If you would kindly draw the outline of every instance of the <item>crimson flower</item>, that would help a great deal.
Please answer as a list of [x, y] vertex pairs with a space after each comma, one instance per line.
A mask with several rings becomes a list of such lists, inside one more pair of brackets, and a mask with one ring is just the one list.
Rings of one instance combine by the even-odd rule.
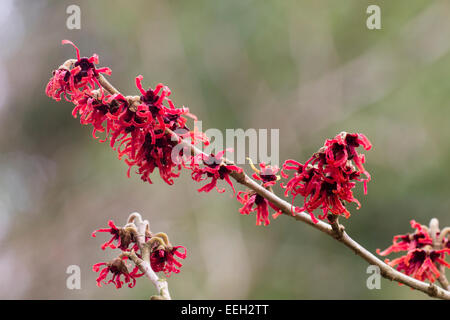
[[[93, 266], [93, 272], [100, 272], [99, 276], [96, 281], [98, 286], [101, 287], [102, 283], [107, 284], [114, 283], [117, 289], [121, 288], [123, 286], [124, 282], [127, 283], [129, 288], [133, 288], [136, 283], [136, 279], [144, 275], [145, 273], [139, 274], [139, 269], [136, 265], [130, 273], [124, 260], [127, 258], [125, 257], [121, 258], [116, 258], [110, 262], [106, 262], [98, 263]], [[106, 279], [109, 273], [112, 273], [112, 277], [108, 282]], [[105, 266], [101, 271], [100, 270], [100, 266]], [[121, 276], [123, 276], [124, 280], [121, 280]]]
[[[171, 90], [166, 86], [160, 83], [154, 89], [150, 88], [147, 90], [143, 90], [142, 83], [143, 76], [139, 75], [136, 79], [136, 85], [141, 94], [140, 100], [146, 105], [147, 105], [153, 118], [157, 119], [162, 132], [167, 127], [173, 130], [180, 128], [185, 128], [186, 118], [180, 116], [185, 115], [196, 120], [196, 117], [190, 113], [188, 108], [176, 108], [170, 98], [168, 98], [171, 94]], [[163, 104], [166, 102], [168, 107]]]
[[[256, 225], [264, 224], [266, 226], [270, 224], [269, 215], [269, 207], [276, 211], [273, 215], [274, 219], [281, 214], [281, 210], [274, 205], [269, 201], [254, 191], [250, 190], [246, 191], [240, 191], [237, 196], [237, 200], [244, 206], [239, 209], [240, 214], [248, 215], [256, 211]], [[277, 180], [279, 180], [279, 176], [277, 176], [279, 169], [277, 166], [271, 166], [264, 163], [259, 164], [260, 169], [257, 169], [250, 158], [248, 158], [250, 165], [254, 172], [252, 176], [255, 179], [262, 182], [262, 186], [270, 191], [272, 186], [275, 185]]]
[[[370, 175], [364, 168], [365, 156], [357, 153], [356, 148], [362, 145], [366, 150], [370, 150], [371, 145], [368, 139], [362, 134], [351, 134], [343, 132], [339, 134], [333, 139], [326, 140], [324, 146], [303, 164], [294, 160], [288, 160], [284, 163], [280, 174], [285, 178], [289, 177], [286, 171], [294, 170], [294, 176], [285, 184], [280, 184], [285, 189], [285, 196], [292, 195], [292, 204], [298, 195], [304, 197], [304, 205], [300, 208], [295, 208], [296, 212], [305, 211], [309, 212], [314, 223], [318, 222], [313, 212], [316, 209], [321, 208], [324, 213], [317, 218], [322, 219], [328, 216], [329, 211], [335, 215], [342, 215], [347, 218], [351, 215], [346, 208], [344, 202], [353, 202], [357, 204], [357, 210], [360, 206], [359, 202], [353, 195], [353, 189], [356, 185], [355, 181], [362, 181], [364, 184], [364, 192], [367, 193], [367, 183], [370, 179]], [[365, 178], [360, 177], [364, 174]]]
[[398, 235], [394, 236], [392, 245], [383, 251], [380, 251], [380, 249], [377, 249], [377, 253], [382, 256], [385, 256], [393, 252], [407, 251], [412, 250], [418, 248], [422, 248], [427, 245], [432, 245], [433, 241], [428, 232], [424, 230], [422, 226], [414, 220], [411, 220], [410, 223], [412, 228], [416, 229], [416, 232], [403, 235]]
[[[150, 256], [150, 261], [152, 270], [156, 272], [160, 272], [161, 271], [165, 273], [168, 278], [172, 273], [178, 273], [180, 272], [179, 268], [183, 265], [178, 261], [174, 258], [177, 257], [181, 259], [185, 259], [187, 255], [185, 247], [181, 246], [173, 246], [175, 247], [166, 248], [162, 249], [160, 248], [153, 250]], [[185, 252], [180, 252], [182, 250]]]
[[[105, 228], [96, 230], [92, 233], [92, 237], [96, 237], [96, 232], [107, 232], [111, 234], [112, 238], [101, 246], [102, 250], [105, 250], [108, 246], [112, 249], [118, 248], [124, 251], [127, 251], [130, 244], [134, 243], [133, 249], [137, 250], [137, 246], [135, 238], [134, 233], [129, 230], [122, 228], [117, 227], [112, 220], [108, 220], [108, 224], [111, 228]], [[117, 241], [117, 246], [112, 242]]]
[[333, 139], [326, 140], [324, 147], [324, 151], [326, 156], [326, 163], [335, 168], [345, 168], [348, 160], [353, 161], [358, 169], [357, 172], [361, 174], [365, 174], [367, 178], [363, 180], [365, 193], [367, 193], [367, 182], [370, 181], [370, 174], [364, 169], [363, 165], [365, 162], [365, 154], [357, 154], [356, 148], [361, 146], [366, 150], [370, 150], [372, 146], [370, 142], [364, 134], [356, 133], [350, 133], [342, 132]]
[[129, 157], [124, 161], [129, 165], [128, 176], [130, 176], [130, 171], [133, 166], [137, 166], [136, 173], [140, 174], [142, 180], [152, 183], [150, 176], [154, 171], [157, 168], [161, 177], [167, 184], [171, 185], [174, 183], [173, 178], [179, 177], [181, 168], [181, 162], [175, 161], [173, 151], [177, 143], [171, 139], [168, 135], [164, 135], [156, 139], [155, 143], [152, 143], [152, 136], [147, 133], [144, 137], [143, 142], [137, 148], [136, 154], [135, 158]]
[[443, 240], [442, 249], [433, 249], [433, 241], [428, 231], [418, 223], [411, 219], [411, 227], [417, 230], [414, 233], [394, 236], [393, 244], [385, 250], [381, 252], [378, 248], [377, 253], [383, 257], [393, 252], [397, 252], [406, 251], [404, 255], [391, 261], [388, 259], [385, 260], [386, 263], [400, 271], [421, 281], [428, 280], [433, 283], [440, 275], [440, 269], [444, 267], [450, 268], [450, 264], [445, 261], [445, 254], [450, 254], [449, 240], [445, 238]]
[[[93, 128], [92, 135], [94, 139], [97, 139], [96, 132], [105, 132], [105, 123], [108, 117], [108, 115], [117, 112], [117, 108], [113, 105], [107, 103], [103, 103], [102, 101], [90, 96], [91, 95], [86, 95], [81, 97], [76, 100], [76, 105], [72, 112], [73, 117], [75, 118], [80, 114], [80, 123], [84, 125], [92, 125]], [[105, 142], [107, 138], [107, 135], [104, 140], [101, 140], [101, 142]]]
[[263, 222], [265, 226], [270, 225], [269, 214], [269, 207], [276, 211], [274, 217], [278, 216], [282, 211], [266, 199], [253, 191], [239, 191], [237, 197], [238, 201], [242, 203], [243, 207], [238, 210], [242, 214], [248, 215], [256, 211], [256, 225], [261, 225]]
[[260, 169], [257, 169], [250, 158], [247, 158], [249, 161], [252, 168], [254, 172], [252, 176], [254, 179], [262, 182], [264, 187], [267, 188], [275, 185], [276, 183], [280, 178], [277, 174], [279, 170], [280, 169], [276, 166], [267, 165], [263, 162], [259, 164]]
[[63, 68], [59, 68], [58, 70], [53, 71], [53, 75], [46, 87], [46, 94], [50, 97], [57, 101], [60, 101], [62, 95], [68, 101], [70, 101], [68, 97], [73, 92], [74, 88], [73, 77], [73, 73], [75, 73], [79, 70], [74, 69], [72, 72], [67, 69]]
[[136, 107], [136, 111], [132, 111], [124, 97], [117, 95], [111, 98], [115, 101], [120, 101], [120, 111], [115, 115], [107, 116], [111, 121], [110, 129], [111, 135], [111, 146], [118, 142], [118, 148], [119, 158], [124, 158], [129, 167], [128, 176], [132, 167], [137, 166], [136, 173], [140, 174], [142, 180], [151, 183], [150, 175], [158, 167], [161, 178], [170, 185], [174, 183], [173, 178], [179, 177], [182, 166], [182, 155], [173, 148], [180, 142], [173, 138], [166, 132], [166, 128], [175, 131], [189, 132], [184, 115], [196, 119], [187, 108], [176, 108], [169, 98], [170, 89], [160, 83], [153, 89], [143, 90], [141, 82], [143, 76], [137, 76], [136, 85], [142, 94], [140, 98], [141, 104]]
[[445, 261], [445, 253], [450, 254], [450, 249], [446, 249], [438, 250], [433, 250], [417, 249], [411, 250], [405, 255], [399, 258], [390, 261], [386, 258], [386, 263], [393, 267], [397, 266], [397, 270], [402, 271], [407, 275], [416, 278], [417, 280], [424, 281], [428, 279], [430, 282], [434, 282], [441, 275], [436, 265], [441, 265], [450, 268], [450, 264]]
[[98, 56], [95, 54], [89, 58], [85, 57], [80, 57], [79, 49], [69, 40], [62, 40], [62, 44], [70, 44], [75, 48], [77, 57], [76, 61], [74, 62], [72, 70], [68, 70], [68, 66], [62, 66], [53, 72], [53, 76], [47, 85], [46, 90], [46, 94], [57, 101], [61, 99], [62, 94], [68, 102], [73, 97], [79, 96], [86, 92], [89, 93], [93, 90], [96, 85], [101, 88], [96, 77], [101, 73], [111, 74], [111, 70], [108, 68], [102, 68], [98, 69], [94, 66], [99, 63]]
[[[231, 187], [234, 193], [236, 192], [232, 182], [229, 176], [231, 172], [236, 172], [241, 173], [243, 168], [233, 165], [228, 165], [223, 162], [223, 156], [229, 149], [221, 151], [216, 155], [212, 154], [208, 155], [201, 153], [193, 157], [192, 158], [193, 165], [191, 166], [192, 171], [191, 175], [193, 180], [197, 182], [203, 181], [209, 178], [211, 178], [210, 182], [197, 190], [200, 192], [209, 192], [215, 188], [220, 193], [225, 192], [225, 189], [219, 189], [217, 186], [217, 180], [225, 180]], [[201, 167], [197, 164], [201, 160], [204, 165], [205, 166]]]

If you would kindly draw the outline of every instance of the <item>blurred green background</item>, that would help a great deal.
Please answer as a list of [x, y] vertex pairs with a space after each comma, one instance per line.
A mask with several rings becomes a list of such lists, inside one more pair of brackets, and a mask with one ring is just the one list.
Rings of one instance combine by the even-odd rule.
[[[410, 232], [409, 219], [427, 224], [432, 217], [438, 217], [442, 225], [450, 225], [450, 169], [450, 126], [450, 1], [378, 1], [249, 1], [4, 1], [0, 3], [0, 246], [0, 298], [79, 299], [147, 299], [155, 290], [146, 280], [139, 281], [135, 289], [97, 288], [91, 265], [112, 258], [115, 252], [101, 250], [100, 245], [108, 236], [91, 237], [92, 230], [105, 226], [110, 217], [120, 226], [131, 212], [137, 211], [149, 219], [153, 230], [168, 232], [174, 245], [181, 244], [189, 248], [182, 272], [169, 278], [170, 294], [178, 299], [425, 299], [425, 295], [383, 279], [380, 290], [367, 290], [367, 263], [340, 244], [306, 225], [283, 216], [266, 227], [256, 227], [254, 216], [240, 216], [239, 203], [226, 194], [199, 194], [187, 171], [170, 188], [154, 174], [154, 185], [142, 183], [137, 175], [126, 178], [126, 166], [108, 146], [91, 140], [91, 130], [71, 117], [71, 104], [50, 100], [43, 92], [52, 70], [75, 54], [71, 46], [61, 46], [61, 39], [70, 39], [78, 45], [83, 55], [100, 54], [100, 66], [112, 67], [111, 81], [125, 94], [137, 94], [133, 77], [142, 73], [146, 87], [162, 82], [171, 87], [176, 105], [187, 105], [203, 122], [203, 128], [280, 128], [280, 159], [293, 158], [304, 161], [328, 139], [341, 131], [364, 132], [375, 146], [366, 155], [368, 169], [372, 175], [368, 196], [363, 195], [360, 185], [356, 193], [363, 207], [344, 223], [350, 235], [371, 251], [389, 246], [393, 235]], [[66, 285], [66, 267], [73, 264], [81, 266], [81, 290], [67, 290]], [[368, 30], [366, 9], [371, 3], [381, 6], [382, 30]], [[68, 30], [66, 9], [72, 3], [81, 7], [81, 30]]]

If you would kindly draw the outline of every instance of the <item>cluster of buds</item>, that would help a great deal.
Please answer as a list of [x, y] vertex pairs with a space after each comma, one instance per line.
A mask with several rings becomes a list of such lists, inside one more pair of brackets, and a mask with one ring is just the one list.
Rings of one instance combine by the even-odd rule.
[[449, 287], [448, 281], [446, 280], [444, 272], [446, 267], [450, 269], [450, 264], [445, 261], [445, 255], [450, 253], [450, 240], [448, 236], [450, 233], [450, 228], [439, 229], [438, 219], [432, 219], [429, 227], [420, 224], [413, 220], [410, 223], [415, 232], [402, 235], [394, 236], [392, 245], [383, 251], [377, 249], [377, 253], [383, 257], [392, 253], [402, 252], [406, 253], [400, 257], [393, 260], [386, 259], [386, 263], [400, 271], [421, 281], [428, 280], [433, 283], [438, 279], [445, 288]]
[[[93, 232], [91, 236], [96, 237], [97, 232], [108, 233], [112, 235], [111, 239], [104, 243], [101, 247], [104, 251], [106, 248], [121, 249], [120, 255], [111, 261], [98, 263], [93, 266], [93, 270], [100, 273], [97, 279], [97, 285], [113, 283], [117, 288], [121, 288], [125, 282], [131, 288], [135, 286], [137, 278], [145, 274], [145, 268], [142, 267], [142, 263], [146, 263], [150, 265], [153, 272], [162, 272], [168, 277], [173, 273], [179, 273], [182, 265], [176, 258], [186, 259], [186, 248], [182, 246], [174, 246], [170, 243], [168, 235], [162, 232], [153, 234], [150, 230], [150, 226], [148, 220], [142, 220], [141, 216], [137, 213], [132, 213], [128, 219], [127, 224], [123, 227], [117, 227], [111, 219], [108, 224], [109, 228], [98, 229]], [[126, 262], [130, 258], [135, 264], [131, 271]], [[106, 280], [109, 274], [113, 274], [111, 280]]]
[[[366, 150], [371, 150], [371, 143], [363, 134], [342, 132], [333, 139], [328, 139], [320, 150], [315, 153], [303, 164], [293, 160], [287, 160], [283, 165], [281, 172], [282, 178], [289, 178], [287, 171], [294, 170], [294, 176], [285, 184], [280, 185], [285, 189], [285, 196], [292, 195], [292, 204], [298, 195], [302, 196], [304, 200], [303, 206], [299, 207], [295, 207], [295, 212], [306, 211], [310, 214], [313, 221], [317, 224], [318, 220], [313, 213], [315, 209], [322, 209], [323, 214], [318, 216], [319, 219], [325, 219], [330, 217], [329, 213], [336, 216], [344, 216], [347, 218], [351, 215], [345, 206], [345, 202], [349, 203], [353, 202], [357, 204], [357, 210], [360, 206], [359, 201], [353, 196], [353, 189], [356, 185], [355, 181], [362, 181], [364, 184], [364, 193], [367, 194], [367, 182], [370, 181], [370, 176], [363, 166], [365, 159], [364, 155], [358, 153], [356, 149], [361, 146]], [[363, 173], [365, 177], [360, 177]]]

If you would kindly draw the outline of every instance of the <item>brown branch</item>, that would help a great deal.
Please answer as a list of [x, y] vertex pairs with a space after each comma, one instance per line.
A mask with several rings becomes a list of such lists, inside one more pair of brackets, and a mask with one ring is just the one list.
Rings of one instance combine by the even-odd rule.
[[[269, 201], [277, 207], [286, 215], [305, 223], [318, 230], [332, 237], [346, 246], [370, 264], [378, 266], [381, 274], [384, 278], [401, 283], [425, 293], [432, 297], [443, 299], [450, 300], [450, 291], [436, 286], [436, 285], [423, 282], [399, 272], [378, 258], [350, 237], [345, 231], [342, 225], [338, 223], [337, 219], [330, 224], [321, 221], [314, 223], [308, 213], [304, 212], [293, 212], [292, 205], [272, 192], [268, 190], [249, 177], [245, 172], [239, 173], [233, 171], [230, 175], [239, 183], [254, 191]], [[197, 154], [202, 152], [201, 150], [184, 140], [175, 133], [169, 129], [165, 131], [186, 147], [190, 149], [192, 154]], [[120, 93], [100, 74], [98, 78], [100, 83], [106, 90], [112, 94]], [[227, 159], [223, 159], [225, 163], [232, 164], [233, 162]]]
[[97, 78], [102, 87], [106, 90], [111, 94], [120, 94], [120, 92], [108, 81], [106, 79], [103, 75], [99, 74]]

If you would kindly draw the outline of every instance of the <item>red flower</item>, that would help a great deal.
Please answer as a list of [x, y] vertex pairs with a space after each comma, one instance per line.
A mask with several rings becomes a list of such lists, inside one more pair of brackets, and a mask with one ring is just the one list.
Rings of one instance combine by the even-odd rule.
[[[100, 288], [102, 283], [107, 284], [114, 283], [117, 289], [121, 288], [124, 282], [129, 283], [127, 287], [133, 288], [136, 283], [136, 278], [140, 277], [144, 275], [144, 273], [138, 274], [139, 269], [136, 265], [130, 273], [124, 261], [126, 257], [122, 258], [116, 258], [110, 262], [104, 263], [98, 263], [93, 266], [93, 272], [100, 272], [99, 277], [97, 279], [97, 284]], [[109, 273], [112, 273], [112, 278], [106, 282], [106, 279]], [[105, 267], [100, 271], [100, 267], [104, 265]], [[123, 275], [124, 281], [120, 280]]]
[[363, 180], [364, 182], [364, 187], [365, 195], [367, 192], [367, 182], [370, 181], [370, 174], [364, 169], [363, 165], [365, 162], [365, 156], [362, 154], [358, 154], [356, 150], [360, 145], [366, 150], [370, 150], [372, 146], [370, 142], [364, 134], [342, 132], [333, 139], [326, 141], [324, 147], [325, 147], [326, 163], [333, 167], [343, 168], [349, 160], [353, 161], [358, 169], [357, 173], [364, 173], [367, 178]]
[[[182, 164], [182, 154], [174, 153], [174, 147], [179, 143], [165, 131], [167, 127], [174, 131], [180, 130], [184, 132], [190, 132], [186, 125], [186, 120], [183, 116], [195, 117], [189, 113], [188, 108], [176, 108], [168, 97], [171, 89], [159, 83], [154, 90], [150, 88], [146, 91], [141, 87], [142, 76], [138, 76], [135, 83], [142, 94], [140, 98], [142, 103], [136, 107], [136, 113], [130, 109], [125, 98], [121, 96], [111, 97], [116, 101], [120, 101], [120, 111], [117, 116], [110, 115], [111, 147], [118, 140], [119, 144], [118, 151], [120, 158], [125, 157], [125, 162], [129, 165], [128, 176], [132, 167], [136, 166], [142, 180], [152, 183], [150, 175], [157, 167], [162, 179], [169, 184], [173, 184], [173, 178], [179, 177]], [[167, 103], [168, 107], [162, 103]]]
[[73, 80], [73, 73], [79, 70], [70, 71], [64, 68], [60, 68], [57, 70], [53, 71], [53, 76], [48, 83], [46, 87], [46, 94], [50, 97], [57, 101], [61, 101], [61, 95], [63, 95], [66, 100], [70, 101], [67, 96], [73, 92], [74, 85]]
[[257, 169], [250, 158], [247, 158], [249, 161], [252, 168], [254, 172], [252, 175], [253, 178], [257, 180], [262, 182], [264, 187], [267, 188], [272, 186], [276, 184], [276, 183], [280, 178], [277, 174], [279, 170], [280, 169], [276, 166], [267, 165], [264, 163], [260, 163], [259, 165], [260, 169]]
[[387, 258], [386, 263], [393, 267], [397, 266], [396, 270], [403, 271], [407, 275], [416, 278], [417, 280], [424, 281], [428, 279], [430, 282], [434, 282], [440, 275], [437, 265], [441, 265], [450, 268], [450, 264], [445, 261], [445, 253], [450, 254], [450, 249], [437, 250], [415, 249], [410, 251], [405, 255], [390, 262]]
[[[127, 229], [121, 228], [116, 227], [113, 221], [109, 220], [108, 222], [109, 228], [100, 229], [96, 230], [92, 233], [92, 237], [96, 237], [96, 232], [108, 232], [112, 234], [112, 238], [101, 246], [102, 250], [104, 250], [108, 247], [114, 249], [118, 248], [124, 251], [128, 251], [128, 248], [130, 244], [134, 243], [133, 248], [136, 251], [138, 248], [135, 238], [134, 233]], [[118, 241], [116, 246], [113, 241]]]
[[[269, 214], [269, 207], [275, 210], [273, 217], [276, 218], [281, 214], [281, 210], [274, 205], [269, 201], [254, 191], [248, 190], [246, 191], [240, 191], [237, 196], [237, 200], [243, 204], [243, 207], [239, 209], [239, 213], [248, 215], [256, 211], [256, 225], [261, 225], [263, 222], [265, 226], [270, 225]], [[262, 186], [271, 192], [271, 187], [276, 184], [276, 181], [280, 179], [277, 175], [279, 168], [275, 166], [271, 166], [264, 163], [259, 164], [260, 169], [257, 169], [250, 158], [247, 158], [254, 172], [252, 176], [255, 179], [262, 182]]]
[[[189, 109], [185, 108], [175, 108], [173, 102], [168, 97], [172, 94], [169, 88], [160, 83], [156, 86], [154, 90], [150, 88], [148, 90], [144, 90], [141, 83], [143, 76], [139, 75], [136, 79], [136, 85], [141, 93], [141, 101], [148, 106], [150, 112], [153, 118], [157, 119], [160, 127], [159, 129], [164, 132], [166, 125], [173, 130], [179, 128], [185, 128], [186, 119], [181, 117], [181, 115], [186, 115], [192, 118], [196, 119], [196, 117], [189, 113]], [[166, 102], [169, 106], [168, 107], [162, 104]]]
[[382, 256], [385, 256], [393, 252], [407, 251], [412, 250], [418, 248], [422, 248], [427, 245], [432, 245], [433, 241], [428, 232], [423, 229], [421, 225], [414, 220], [410, 220], [411, 227], [416, 229], [416, 232], [412, 234], [398, 235], [393, 237], [393, 244], [382, 252], [377, 248], [376, 253]]
[[[192, 158], [192, 171], [191, 175], [193, 180], [197, 182], [203, 181], [209, 178], [211, 178], [210, 182], [197, 190], [200, 192], [209, 192], [213, 189], [216, 188], [219, 193], [223, 193], [226, 189], [219, 189], [217, 186], [217, 180], [225, 180], [231, 187], [235, 195], [235, 189], [231, 180], [229, 176], [232, 171], [240, 173], [242, 172], [242, 168], [234, 165], [226, 165], [223, 161], [223, 156], [226, 151], [231, 151], [228, 149], [218, 152], [217, 155], [212, 154], [208, 155], [201, 153], [193, 157]], [[204, 165], [203, 167], [199, 167], [198, 163], [200, 159]]]
[[[80, 117], [80, 123], [84, 125], [88, 125], [89, 124], [93, 126], [92, 137], [97, 140], [96, 132], [105, 132], [104, 124], [107, 119], [109, 114], [115, 113], [118, 109], [114, 106], [107, 103], [103, 103], [102, 101], [87, 95], [81, 97], [76, 101], [76, 105], [72, 112], [73, 117], [76, 118], [79, 113]], [[100, 142], [105, 142], [109, 135], [106, 135], [105, 139]]]
[[128, 176], [130, 176], [130, 171], [133, 166], [137, 166], [137, 173], [141, 175], [141, 179], [150, 183], [152, 183], [150, 176], [157, 167], [161, 177], [167, 184], [171, 185], [174, 183], [173, 178], [179, 177], [181, 168], [181, 164], [177, 161], [174, 161], [173, 154], [172, 152], [177, 143], [175, 142], [167, 135], [162, 136], [156, 139], [155, 143], [152, 143], [152, 136], [148, 132], [144, 137], [142, 143], [136, 146], [136, 155], [133, 159], [128, 152], [127, 157], [129, 158], [124, 161], [129, 165]]
[[[180, 272], [179, 268], [183, 265], [174, 258], [177, 257], [181, 259], [185, 259], [187, 255], [186, 252], [186, 248], [182, 246], [174, 246], [174, 247], [163, 249], [157, 249], [151, 252], [150, 259], [151, 267], [154, 272], [159, 272], [161, 271], [165, 273], [168, 278], [172, 272], [177, 273]], [[184, 252], [180, 252], [181, 248]]]
[[[364, 156], [357, 153], [356, 148], [361, 145], [368, 151], [371, 147], [370, 143], [364, 135], [360, 134], [349, 134], [344, 132], [338, 135], [333, 139], [326, 141], [324, 146], [303, 164], [293, 160], [287, 160], [283, 165], [281, 174], [284, 178], [288, 178], [286, 170], [295, 170], [294, 176], [289, 180], [287, 184], [280, 184], [285, 189], [285, 196], [292, 195], [292, 204], [298, 195], [304, 196], [304, 205], [300, 208], [295, 209], [297, 212], [305, 210], [309, 212], [314, 223], [318, 222], [313, 212], [316, 208], [321, 208], [323, 212], [318, 219], [325, 219], [330, 211], [333, 215], [344, 215], [347, 219], [350, 215], [343, 202], [353, 202], [357, 204], [357, 210], [360, 206], [359, 201], [354, 197], [352, 191], [356, 184], [354, 181], [363, 181], [365, 194], [367, 191], [366, 183], [370, 180], [370, 176], [363, 166], [365, 160]], [[360, 174], [364, 174], [366, 178], [362, 179]], [[353, 166], [352, 161], [356, 164], [356, 168]]]
[[256, 211], [257, 214], [256, 219], [256, 225], [261, 225], [262, 223], [266, 226], [270, 224], [269, 215], [269, 207], [270, 207], [277, 212], [273, 215], [275, 217], [282, 213], [279, 208], [278, 208], [266, 199], [253, 191], [239, 191], [237, 197], [238, 201], [242, 203], [243, 207], [239, 209], [239, 213], [248, 215]]
[[450, 250], [447, 246], [449, 242], [445, 237], [442, 244], [443, 249], [437, 250], [433, 248], [433, 241], [429, 233], [425, 228], [415, 221], [411, 219], [411, 227], [416, 229], [415, 233], [394, 236], [393, 244], [385, 250], [381, 252], [377, 248], [377, 253], [383, 257], [393, 252], [407, 251], [405, 255], [391, 261], [388, 259], [385, 260], [386, 263], [400, 271], [421, 281], [428, 280], [433, 283], [440, 275], [439, 268], [442, 266], [450, 268], [450, 264], [445, 261], [445, 254], [449, 254]]
[[96, 69], [94, 64], [98, 64], [98, 56], [95, 54], [89, 58], [85, 57], [81, 58], [79, 50], [70, 40], [63, 40], [61, 44], [70, 44], [75, 48], [77, 56], [77, 60], [74, 62], [72, 70], [68, 70], [68, 66], [63, 66], [53, 72], [53, 76], [50, 80], [46, 88], [46, 94], [59, 102], [63, 93], [65, 98], [69, 102], [71, 98], [80, 96], [83, 93], [89, 93], [94, 89], [96, 85], [102, 90], [96, 77], [101, 73], [111, 74], [111, 70], [108, 68], [104, 68]]

